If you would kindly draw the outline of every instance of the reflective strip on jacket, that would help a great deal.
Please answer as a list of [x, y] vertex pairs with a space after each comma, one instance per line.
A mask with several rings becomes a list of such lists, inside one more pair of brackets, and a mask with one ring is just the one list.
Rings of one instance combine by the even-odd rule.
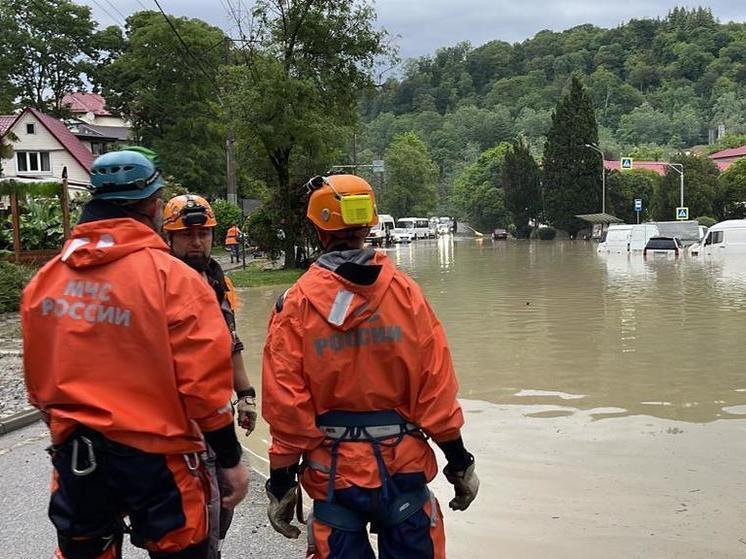
[[213, 291], [196, 272], [170, 254], [167, 245], [150, 228], [134, 220], [125, 218], [89, 222], [76, 227], [61, 254], [41, 269], [25, 289], [21, 309], [24, 338], [25, 377], [30, 402], [50, 415], [53, 442], [61, 443], [79, 422], [116, 441], [152, 453], [180, 453], [204, 449], [201, 431], [214, 431], [233, 422], [229, 402], [232, 392], [231, 341]]
[[[353, 283], [317, 263], [287, 292], [281, 310], [276, 309], [271, 319], [263, 359], [263, 415], [270, 426], [272, 441], [269, 453], [271, 468], [277, 468], [296, 463], [302, 453], [312, 467], [305, 470], [302, 481], [311, 497], [319, 499], [325, 496], [330, 453], [315, 422], [317, 415], [333, 410], [358, 411], [395, 410], [408, 421], [418, 425], [437, 442], [458, 438], [464, 417], [456, 398], [458, 388], [444, 331], [417, 284], [393, 266], [384, 254], [369, 252], [368, 265], [381, 267], [376, 280], [371, 286]], [[380, 486], [380, 476], [370, 443], [346, 443], [340, 445], [336, 488], [355, 486], [374, 488]], [[429, 481], [438, 471], [433, 451], [424, 439], [406, 435], [398, 447], [381, 449], [390, 474], [424, 472]], [[347, 251], [358, 259], [366, 251]]]

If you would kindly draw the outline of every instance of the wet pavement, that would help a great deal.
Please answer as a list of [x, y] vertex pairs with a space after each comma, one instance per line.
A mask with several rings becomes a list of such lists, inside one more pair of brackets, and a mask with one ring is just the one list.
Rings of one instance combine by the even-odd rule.
[[[2, 489], [0, 503], [0, 559], [52, 559], [55, 545], [55, 532], [46, 514], [51, 467], [45, 448], [49, 444], [46, 427], [39, 422], [30, 426], [0, 437], [0, 485]], [[264, 480], [259, 474], [253, 473], [249, 497], [237, 508], [233, 523], [224, 546], [223, 555], [224, 559], [284, 559], [304, 557], [305, 544], [303, 538], [300, 542], [287, 540], [272, 530], [266, 518], [266, 499], [263, 488]], [[124, 552], [125, 559], [144, 559], [148, 556], [144, 551], [127, 545]]]

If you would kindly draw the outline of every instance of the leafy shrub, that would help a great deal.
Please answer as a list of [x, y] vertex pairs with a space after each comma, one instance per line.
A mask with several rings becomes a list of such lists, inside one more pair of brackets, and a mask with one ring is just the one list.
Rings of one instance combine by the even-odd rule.
[[241, 224], [243, 218], [241, 210], [238, 206], [222, 199], [217, 199], [211, 203], [217, 222], [217, 226], [214, 231], [214, 235], [213, 242], [218, 245], [222, 245], [224, 241], [228, 229], [234, 224]]
[[711, 227], [717, 223], [717, 220], [711, 217], [707, 216], [700, 216], [702, 217], [697, 217], [695, 220], [701, 225], [707, 227]]
[[251, 244], [261, 251], [267, 254], [271, 259], [278, 258], [283, 249], [283, 241], [278, 229], [279, 218], [269, 205], [265, 205], [248, 217], [244, 225], [244, 230], [248, 237]]
[[34, 274], [34, 270], [26, 266], [18, 265], [5, 261], [0, 261], [0, 312], [6, 312], [17, 311], [19, 307], [22, 290]]
[[537, 237], [541, 240], [552, 240], [555, 238], [557, 233], [555, 229], [551, 227], [542, 227], [537, 230]]

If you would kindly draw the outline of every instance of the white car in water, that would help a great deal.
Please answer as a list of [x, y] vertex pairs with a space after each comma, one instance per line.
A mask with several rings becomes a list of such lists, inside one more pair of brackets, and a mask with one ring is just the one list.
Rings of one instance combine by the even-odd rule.
[[415, 237], [414, 230], [407, 228], [398, 227], [391, 230], [391, 237], [394, 243], [410, 243]]

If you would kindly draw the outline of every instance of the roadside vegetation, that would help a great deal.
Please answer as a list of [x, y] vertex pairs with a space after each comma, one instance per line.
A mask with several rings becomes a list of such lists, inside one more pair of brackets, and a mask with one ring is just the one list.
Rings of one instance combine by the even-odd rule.
[[303, 274], [304, 270], [296, 269], [273, 269], [267, 270], [263, 269], [256, 263], [251, 263], [245, 270], [237, 269], [227, 273], [236, 287], [252, 287], [278, 285], [291, 285]]

